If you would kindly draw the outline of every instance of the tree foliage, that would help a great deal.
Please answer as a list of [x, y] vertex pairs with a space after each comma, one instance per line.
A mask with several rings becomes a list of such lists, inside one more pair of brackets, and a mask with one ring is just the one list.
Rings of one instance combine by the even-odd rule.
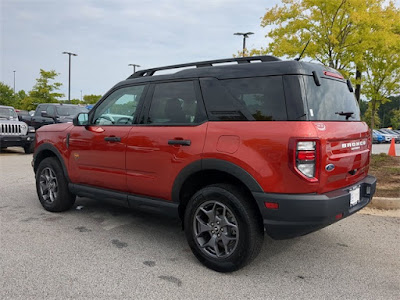
[[63, 97], [64, 95], [58, 92], [62, 84], [58, 82], [53, 82], [58, 75], [55, 70], [47, 71], [40, 69], [40, 77], [36, 79], [36, 84], [29, 93], [27, 97], [23, 101], [22, 108], [28, 110], [34, 110], [39, 103], [55, 103], [59, 102], [59, 98]]
[[262, 20], [261, 26], [271, 28], [267, 35], [271, 40], [267, 48], [253, 50], [252, 55], [270, 53], [279, 56], [298, 57], [309, 40], [305, 56], [339, 70], [347, 76], [357, 75], [352, 79], [359, 91], [361, 83], [363, 86], [362, 93], [376, 104], [371, 104], [371, 123], [373, 127], [374, 116], [380, 103], [386, 100], [389, 95], [399, 91], [400, 73], [400, 11], [393, 3], [382, 0], [282, 0], [282, 4], [267, 10]]
[[0, 83], [0, 105], [13, 106], [15, 99], [13, 89], [7, 85], [1, 82]]
[[27, 96], [24, 90], [21, 90], [15, 93], [11, 87], [1, 82], [0, 83], [0, 105], [4, 105], [11, 106], [15, 108], [20, 108], [22, 102], [26, 97]]
[[91, 94], [92, 95], [87, 95], [83, 96], [83, 101], [87, 104], [94, 104], [98, 102], [102, 96], [101, 95], [97, 95]]

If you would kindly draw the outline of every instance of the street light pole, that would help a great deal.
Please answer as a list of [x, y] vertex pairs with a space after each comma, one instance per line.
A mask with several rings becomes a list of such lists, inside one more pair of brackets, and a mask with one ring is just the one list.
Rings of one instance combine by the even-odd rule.
[[245, 56], [246, 42], [246, 38], [250, 37], [248, 36], [254, 34], [253, 32], [242, 33], [238, 32], [233, 34], [236, 35], [243, 36], [243, 50], [242, 54], [243, 58]]
[[72, 103], [70, 101], [70, 96], [71, 80], [71, 56], [77, 56], [77, 54], [69, 52], [62, 52], [62, 54], [67, 54], [69, 57], [69, 73], [68, 90], [68, 103]]
[[14, 75], [14, 81], [13, 86], [14, 96], [15, 98], [15, 80], [16, 76], [15, 78], [16, 74], [16, 71], [15, 70], [13, 71]]
[[136, 71], [136, 67], [140, 67], [140, 65], [134, 64], [130, 64], [127, 66], [133, 66], [133, 73], [137, 72]]

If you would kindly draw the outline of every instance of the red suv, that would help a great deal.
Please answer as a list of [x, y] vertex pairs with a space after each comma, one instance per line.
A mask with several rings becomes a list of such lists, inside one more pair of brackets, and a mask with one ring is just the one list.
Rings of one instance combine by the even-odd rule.
[[[317, 64], [294, 61], [283, 61], [273, 56], [263, 56], [199, 62], [138, 71], [112, 88], [89, 113], [80, 113], [71, 124], [58, 124], [41, 127], [37, 132], [33, 166], [36, 176], [37, 192], [41, 203], [46, 210], [58, 212], [70, 209], [77, 196], [107, 200], [129, 208], [148, 209], [178, 216], [182, 219], [187, 240], [195, 256], [206, 266], [217, 271], [227, 272], [239, 269], [256, 257], [261, 248], [265, 231], [274, 238], [280, 239], [303, 235], [327, 226], [356, 212], [368, 204], [375, 191], [376, 179], [368, 174], [371, 149], [371, 134], [366, 124], [360, 121], [360, 114], [350, 81], [344, 79], [336, 70]], [[184, 69], [168, 75], [156, 75], [160, 70]]]

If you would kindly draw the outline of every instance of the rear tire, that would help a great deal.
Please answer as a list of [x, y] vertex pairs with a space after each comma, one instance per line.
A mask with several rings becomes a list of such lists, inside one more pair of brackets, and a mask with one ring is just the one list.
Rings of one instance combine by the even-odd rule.
[[264, 230], [262, 220], [256, 207], [254, 207], [246, 195], [236, 187], [228, 184], [214, 184], [206, 187], [197, 192], [191, 199], [186, 208], [184, 221], [186, 238], [193, 253], [200, 262], [209, 268], [219, 272], [229, 272], [236, 271], [252, 261], [259, 253], [262, 247], [264, 235]]
[[47, 210], [53, 212], [61, 212], [70, 209], [74, 204], [76, 196], [71, 193], [68, 188], [68, 182], [64, 174], [59, 161], [54, 157], [49, 157], [41, 161], [36, 172], [36, 188], [39, 199], [43, 207]]

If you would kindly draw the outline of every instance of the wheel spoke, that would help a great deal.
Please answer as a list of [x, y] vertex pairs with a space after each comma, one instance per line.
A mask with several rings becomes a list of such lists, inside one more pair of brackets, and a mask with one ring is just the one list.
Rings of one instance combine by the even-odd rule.
[[214, 250], [216, 256], [219, 257], [221, 256], [218, 246], [217, 240], [217, 236], [215, 235], [213, 235], [208, 242], [201, 246], [203, 248], [207, 248], [209, 247]]
[[209, 223], [211, 223], [215, 222], [215, 212], [214, 210], [215, 204], [211, 210], [206, 210], [203, 208], [199, 209], [208, 217]]
[[197, 233], [196, 237], [199, 237], [202, 233], [211, 231], [212, 229], [212, 227], [204, 222], [199, 216], [196, 216], [197, 223], [198, 225], [197, 229]]

